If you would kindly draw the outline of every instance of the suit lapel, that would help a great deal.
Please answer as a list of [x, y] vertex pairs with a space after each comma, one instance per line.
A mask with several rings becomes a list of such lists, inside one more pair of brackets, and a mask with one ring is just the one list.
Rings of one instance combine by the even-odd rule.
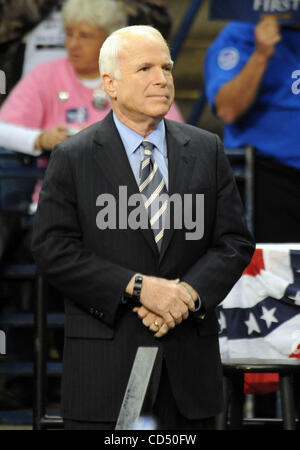
[[[114, 122], [111, 111], [100, 123], [94, 138], [95, 148], [94, 154], [96, 162], [101, 171], [113, 188], [117, 199], [119, 197], [119, 186], [127, 186], [127, 198], [134, 194], [138, 194], [139, 190], [121, 139]], [[188, 146], [189, 138], [175, 122], [165, 120], [168, 155], [169, 191], [169, 195], [178, 193], [182, 195], [186, 192], [189, 180], [193, 170], [195, 156]], [[149, 225], [148, 229], [141, 230], [145, 239], [150, 247], [155, 253], [161, 262], [171, 242], [174, 231], [172, 226], [170, 228], [165, 230], [160, 254], [159, 254], [152, 230]], [[172, 225], [173, 219], [171, 215], [170, 222]]]
[[[119, 186], [127, 186], [127, 199], [134, 194], [138, 194], [139, 190], [124, 147], [121, 139], [114, 122], [111, 111], [100, 123], [95, 135], [94, 141], [95, 145], [94, 150], [94, 154], [96, 162], [102, 172], [113, 188], [117, 199], [119, 196]], [[153, 233], [149, 225], [148, 229], [142, 229], [141, 231], [150, 248], [158, 255], [158, 250], [154, 238]]]
[[122, 141], [116, 128], [113, 119], [111, 112], [100, 124], [100, 125], [96, 132], [94, 140], [96, 145], [94, 153], [95, 158], [101, 170], [114, 189], [117, 196], [119, 193], [119, 186], [127, 186], [128, 191], [128, 195], [130, 195], [137, 192], [138, 188], [127, 157]]
[[[169, 190], [168, 191], [170, 198], [174, 193], [179, 193], [182, 199], [187, 190], [188, 184], [191, 177], [194, 165], [195, 155], [190, 149], [188, 144], [190, 139], [175, 122], [165, 120], [168, 155]], [[174, 232], [172, 225], [174, 222], [174, 218], [171, 214], [170, 221], [171, 225], [169, 229], [165, 229], [159, 260], [161, 262], [171, 242]]]

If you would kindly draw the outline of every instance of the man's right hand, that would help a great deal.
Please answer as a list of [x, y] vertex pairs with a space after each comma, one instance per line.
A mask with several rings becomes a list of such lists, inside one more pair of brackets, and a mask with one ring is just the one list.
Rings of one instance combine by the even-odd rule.
[[257, 53], [263, 56], [267, 59], [270, 59], [273, 55], [275, 50], [275, 46], [281, 39], [280, 31], [280, 27], [277, 20], [274, 16], [267, 16], [255, 27], [256, 51]]
[[38, 137], [35, 142], [35, 148], [38, 149], [42, 149], [51, 151], [55, 146], [56, 145], [64, 141], [68, 137], [66, 134], [68, 127], [64, 125], [62, 125], [54, 128], [50, 130], [42, 132]]
[[189, 311], [194, 311], [195, 307], [194, 301], [181, 285], [178, 284], [178, 280], [169, 280], [162, 278], [148, 276], [144, 276], [140, 299], [141, 304], [149, 310], [162, 317], [169, 328], [173, 328], [174, 326], [179, 324], [188, 317]]

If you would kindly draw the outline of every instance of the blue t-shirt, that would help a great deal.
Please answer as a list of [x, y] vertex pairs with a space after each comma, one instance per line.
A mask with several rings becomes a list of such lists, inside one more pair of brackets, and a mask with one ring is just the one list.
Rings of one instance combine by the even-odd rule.
[[[236, 148], [248, 145], [255, 147], [258, 153], [275, 158], [284, 164], [300, 169], [300, 30], [283, 27], [281, 31], [282, 39], [277, 45], [273, 57], [269, 60], [268, 65], [262, 80], [256, 100], [249, 110], [233, 124], [225, 125], [224, 143], [227, 148]], [[212, 108], [219, 89], [238, 74], [249, 59], [255, 48], [254, 24], [238, 22], [231, 22], [223, 30], [209, 49], [206, 56], [205, 65], [205, 86], [207, 98]]]

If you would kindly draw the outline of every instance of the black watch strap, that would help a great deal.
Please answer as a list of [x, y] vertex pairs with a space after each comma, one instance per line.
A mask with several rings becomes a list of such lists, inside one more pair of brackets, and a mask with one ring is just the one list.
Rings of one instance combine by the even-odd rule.
[[134, 284], [132, 297], [135, 302], [140, 303], [140, 297], [142, 286], [143, 281], [143, 277], [139, 275], [135, 277], [135, 279]]

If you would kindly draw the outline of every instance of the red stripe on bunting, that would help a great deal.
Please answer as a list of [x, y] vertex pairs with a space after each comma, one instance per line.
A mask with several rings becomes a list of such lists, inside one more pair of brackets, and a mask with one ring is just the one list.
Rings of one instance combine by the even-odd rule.
[[261, 249], [256, 249], [254, 253], [250, 263], [246, 268], [243, 273], [243, 275], [246, 275], [255, 276], [259, 274], [261, 270], [264, 270], [265, 268], [263, 256], [263, 250]]

